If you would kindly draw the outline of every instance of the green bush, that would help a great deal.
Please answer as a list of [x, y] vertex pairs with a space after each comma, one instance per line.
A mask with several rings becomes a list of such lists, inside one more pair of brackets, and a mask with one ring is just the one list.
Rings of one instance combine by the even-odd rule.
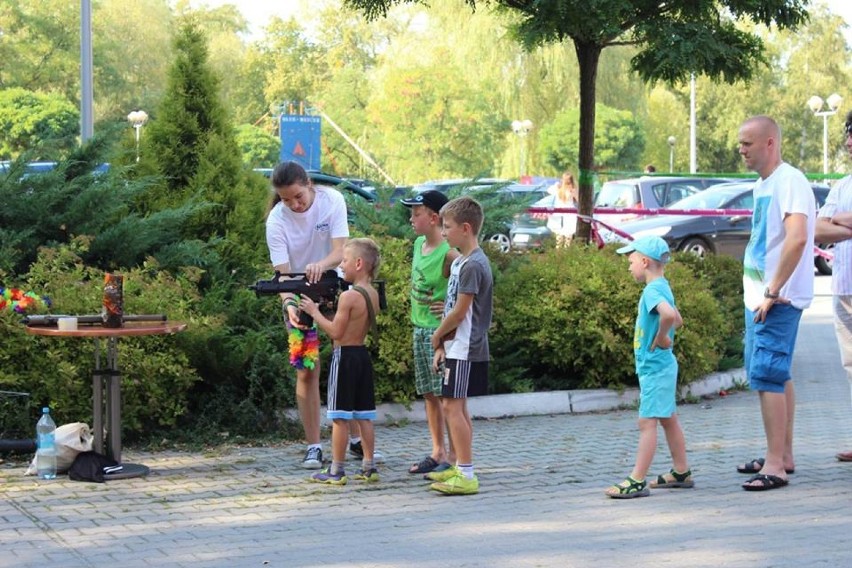
[[[528, 256], [495, 278], [494, 326], [490, 337], [494, 359], [493, 386], [494, 392], [589, 388], [619, 388], [636, 385], [632, 344], [637, 305], [642, 288], [628, 273], [626, 259], [616, 256], [611, 247], [600, 252], [594, 248], [576, 246], [562, 249], [549, 248], [542, 254]], [[680, 363], [680, 380], [686, 384], [715, 369], [718, 361], [717, 351], [727, 332], [724, 320], [714, 297], [687, 267], [673, 263], [666, 270], [686, 325], [677, 334], [675, 351]], [[506, 378], [523, 381], [507, 383]]]
[[[131, 436], [151, 428], [173, 426], [186, 409], [190, 387], [200, 378], [188, 362], [186, 351], [192, 333], [199, 333], [216, 322], [198, 315], [194, 308], [198, 301], [196, 289], [198, 274], [190, 271], [176, 277], [158, 270], [155, 264], [147, 263], [140, 268], [124, 271], [124, 309], [129, 314], [165, 313], [172, 319], [187, 322], [191, 331], [173, 336], [130, 337], [121, 339], [118, 364], [122, 372], [122, 422], [125, 433]], [[20, 315], [2, 309], [0, 313], [0, 325], [4, 339], [4, 349], [0, 351], [0, 390], [13, 390], [31, 393], [31, 405], [49, 404], [53, 409], [58, 423], [92, 420], [92, 391], [93, 347], [76, 338], [43, 338], [26, 334]], [[85, 250], [85, 240], [77, 239], [68, 246], [40, 249], [38, 257], [21, 287], [52, 297], [52, 313], [77, 314], [94, 314], [100, 312], [103, 294], [103, 272], [84, 265], [79, 257]]]

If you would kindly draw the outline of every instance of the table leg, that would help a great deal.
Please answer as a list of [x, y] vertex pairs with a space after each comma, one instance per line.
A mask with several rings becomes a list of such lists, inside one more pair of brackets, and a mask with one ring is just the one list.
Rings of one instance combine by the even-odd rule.
[[101, 339], [95, 338], [95, 365], [93, 373], [93, 418], [94, 440], [94, 448], [96, 452], [104, 454], [104, 432], [103, 415], [104, 407], [103, 384], [103, 370], [100, 362], [102, 351]]
[[117, 338], [112, 337], [107, 340], [107, 367], [109, 371], [107, 388], [108, 402], [108, 455], [117, 462], [121, 464], [121, 417], [120, 374], [118, 366]]
[[[122, 448], [121, 443], [121, 375], [118, 365], [118, 337], [107, 338], [106, 362], [105, 368], [100, 369], [99, 362], [100, 344], [96, 351], [96, 365], [99, 369], [95, 390], [101, 392], [94, 397], [100, 399], [100, 403], [96, 403], [96, 414], [95, 423], [101, 422], [99, 431], [103, 432], [103, 384], [106, 377], [106, 397], [107, 433], [106, 455], [120, 464], [120, 470], [104, 475], [105, 480], [133, 478], [147, 475], [150, 471], [148, 467], [140, 464], [124, 463], [121, 459]], [[101, 446], [103, 446], [103, 438], [101, 434]]]

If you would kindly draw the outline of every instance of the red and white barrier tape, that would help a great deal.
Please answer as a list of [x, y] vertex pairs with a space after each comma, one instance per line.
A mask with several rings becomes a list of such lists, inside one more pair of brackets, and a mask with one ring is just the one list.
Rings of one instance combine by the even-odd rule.
[[[595, 214], [627, 214], [650, 215], [720, 216], [749, 216], [753, 214], [752, 210], [744, 209], [655, 209], [629, 208], [614, 208], [605, 207], [593, 209]], [[554, 213], [560, 213], [577, 214], [578, 219], [591, 224], [591, 236], [600, 249], [606, 244], [597, 227], [602, 227], [627, 242], [634, 240], [633, 236], [628, 233], [602, 221], [586, 215], [579, 215], [577, 208], [555, 208], [531, 207], [526, 211], [534, 216], [548, 215]], [[814, 246], [814, 254], [828, 260], [833, 260], [833, 254], [829, 251]]]

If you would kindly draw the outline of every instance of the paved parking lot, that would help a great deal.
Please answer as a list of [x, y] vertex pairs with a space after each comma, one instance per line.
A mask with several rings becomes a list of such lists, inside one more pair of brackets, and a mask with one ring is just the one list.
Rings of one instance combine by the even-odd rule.
[[[852, 528], [852, 465], [835, 462], [834, 452], [852, 448], [849, 387], [840, 367], [830, 313], [829, 279], [819, 277], [817, 299], [802, 321], [794, 370], [799, 398], [796, 431], [796, 470], [788, 487], [763, 493], [743, 492], [735, 464], [762, 455], [764, 440], [756, 394], [743, 392], [679, 407], [697, 488], [654, 492], [649, 498], [621, 501], [606, 499], [602, 489], [630, 473], [637, 440], [635, 411], [476, 420], [475, 451], [482, 492], [477, 496], [447, 497], [429, 491], [427, 482], [405, 471], [428, 447], [424, 423], [377, 427], [378, 444], [387, 456], [380, 484], [330, 487], [306, 483], [307, 472], [297, 467], [303, 447], [226, 448], [206, 454], [125, 451], [125, 460], [148, 464], [153, 470], [149, 477], [90, 485], [61, 478], [50, 483], [22, 477], [22, 466], [0, 469], [0, 520], [0, 567], [228, 567], [469, 566], [510, 567], [731, 566], [756, 567], [847, 566]], [[665, 472], [669, 466], [662, 434], [653, 472]]]

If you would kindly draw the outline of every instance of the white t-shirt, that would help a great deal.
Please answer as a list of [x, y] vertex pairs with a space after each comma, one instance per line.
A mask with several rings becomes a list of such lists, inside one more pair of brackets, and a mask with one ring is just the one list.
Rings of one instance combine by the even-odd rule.
[[[834, 258], [832, 276], [832, 292], [836, 295], [852, 295], [852, 239], [847, 239], [836, 243], [833, 250]], [[819, 212], [819, 217], [831, 218], [836, 214], [842, 212], [852, 212], [852, 176], [846, 176], [831, 189], [824, 204]]]
[[793, 273], [780, 291], [781, 296], [790, 300], [794, 307], [805, 310], [810, 304], [813, 297], [814, 273], [813, 245], [816, 211], [814, 194], [809, 182], [799, 170], [783, 162], [768, 178], [757, 180], [754, 189], [754, 207], [751, 236], [745, 252], [743, 285], [745, 307], [755, 311], [764, 301], [764, 291], [778, 267], [785, 237], [784, 222], [785, 215], [798, 213], [806, 215], [808, 239], [801, 257]]
[[289, 263], [291, 273], [304, 272], [307, 264], [317, 262], [328, 256], [332, 249], [332, 239], [349, 236], [345, 199], [338, 190], [322, 186], [315, 186], [315, 200], [307, 211], [299, 213], [293, 212], [282, 202], [277, 203], [270, 212], [266, 221], [266, 235], [271, 261], [273, 266]]

